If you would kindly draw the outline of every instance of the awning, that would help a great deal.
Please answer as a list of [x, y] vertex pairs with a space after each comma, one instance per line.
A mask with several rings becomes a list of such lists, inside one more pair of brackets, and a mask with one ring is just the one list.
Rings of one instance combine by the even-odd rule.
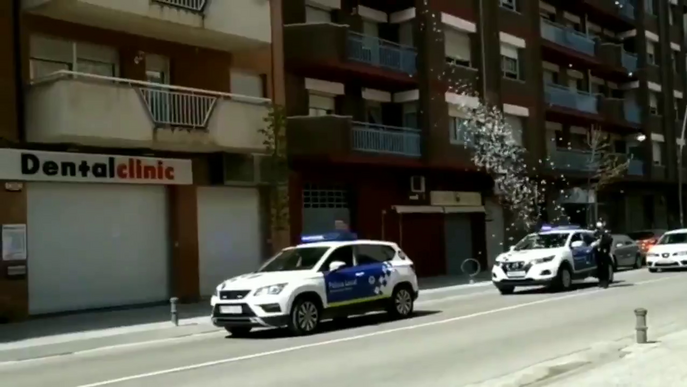
[[484, 206], [393, 206], [393, 208], [396, 212], [400, 214], [409, 213], [443, 213], [447, 214], [454, 213], [484, 213], [485, 211]]

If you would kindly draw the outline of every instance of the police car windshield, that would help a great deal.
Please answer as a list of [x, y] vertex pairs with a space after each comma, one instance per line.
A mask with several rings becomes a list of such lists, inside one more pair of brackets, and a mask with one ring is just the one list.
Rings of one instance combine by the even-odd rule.
[[672, 234], [664, 234], [660, 239], [657, 244], [659, 245], [678, 244], [683, 244], [687, 243], [687, 233], [674, 233]]
[[529, 235], [520, 241], [515, 247], [515, 251], [526, 250], [556, 248], [564, 247], [569, 235], [568, 233], [545, 233], [543, 234], [533, 234]]
[[261, 268], [258, 272], [273, 272], [286, 271], [309, 270], [315, 267], [322, 257], [329, 249], [329, 247], [300, 247], [282, 251]]

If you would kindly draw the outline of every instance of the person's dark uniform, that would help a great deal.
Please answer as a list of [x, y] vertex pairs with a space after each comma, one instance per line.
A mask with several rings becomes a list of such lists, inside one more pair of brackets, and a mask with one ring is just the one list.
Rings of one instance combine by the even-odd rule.
[[607, 230], [602, 226], [596, 228], [595, 237], [597, 239], [598, 243], [594, 250], [594, 256], [596, 263], [597, 275], [599, 282], [599, 287], [608, 288], [610, 280], [610, 275], [609, 268], [612, 264], [612, 260], [610, 256], [610, 252], [612, 247], [613, 239]]

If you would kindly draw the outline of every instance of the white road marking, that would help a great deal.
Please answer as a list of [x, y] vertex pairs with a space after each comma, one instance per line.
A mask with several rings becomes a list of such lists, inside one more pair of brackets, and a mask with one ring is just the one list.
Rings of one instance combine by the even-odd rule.
[[[413, 325], [342, 338], [312, 343], [270, 351], [235, 357], [185, 366], [145, 373], [83, 385], [76, 387], [99, 387], [170, 374], [237, 362], [281, 354], [328, 345], [358, 340], [366, 338], [445, 324], [498, 313], [556, 301], [590, 295], [605, 291], [615, 291], [623, 288], [612, 288], [605, 290], [600, 289], [587, 292], [582, 292], [520, 304], [455, 317], [451, 318]], [[635, 283], [634, 285], [643, 285], [663, 281], [677, 277], [673, 275]]]

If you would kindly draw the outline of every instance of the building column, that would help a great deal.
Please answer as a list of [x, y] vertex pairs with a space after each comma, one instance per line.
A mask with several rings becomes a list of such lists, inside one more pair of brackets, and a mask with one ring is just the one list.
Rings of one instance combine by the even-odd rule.
[[[28, 288], [28, 275], [8, 276], [8, 269], [13, 266], [24, 266], [28, 269], [27, 263], [29, 256], [26, 261], [3, 261], [0, 257], [0, 323], [4, 322], [20, 320], [27, 318], [29, 313]], [[0, 181], [0, 225], [11, 224], [27, 224], [27, 209], [26, 184], [21, 191], [10, 191], [6, 190], [4, 181]]]
[[171, 280], [172, 287], [171, 292], [172, 296], [177, 297], [183, 302], [197, 302], [200, 297], [198, 223], [197, 198], [197, 188], [194, 184], [189, 186], [169, 186], [170, 212], [170, 228], [172, 245]]

